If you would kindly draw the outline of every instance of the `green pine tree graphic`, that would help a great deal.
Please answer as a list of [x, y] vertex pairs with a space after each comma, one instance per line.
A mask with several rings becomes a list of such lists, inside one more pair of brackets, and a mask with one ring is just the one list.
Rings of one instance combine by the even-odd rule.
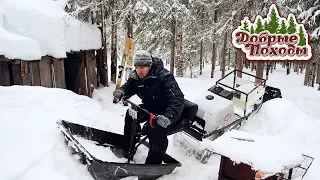
[[266, 19], [264, 19], [263, 24], [263, 29], [266, 31], [268, 31], [268, 20]]
[[302, 46], [306, 45], [306, 37], [302, 26], [300, 26], [298, 36], [299, 34], [299, 40], [300, 38], [298, 45], [298, 46]]
[[250, 29], [250, 34], [254, 34], [255, 32], [254, 27], [252, 25]]
[[287, 29], [287, 33], [289, 34], [293, 34], [296, 33], [296, 26], [297, 26], [292, 15], [290, 15], [289, 20], [289, 25]]
[[257, 26], [255, 30], [255, 33], [259, 34], [260, 32], [264, 31], [264, 30], [261, 17], [259, 16], [257, 20]]
[[282, 19], [279, 31], [277, 32], [281, 34], [286, 34], [287, 32], [287, 27], [285, 22], [286, 21]]
[[241, 29], [246, 31], [249, 32], [249, 23], [246, 19], [245, 21], [242, 28]]
[[279, 18], [274, 7], [273, 9], [272, 7], [271, 12], [269, 15], [270, 21], [268, 24], [267, 29], [271, 34], [276, 33], [279, 26]]

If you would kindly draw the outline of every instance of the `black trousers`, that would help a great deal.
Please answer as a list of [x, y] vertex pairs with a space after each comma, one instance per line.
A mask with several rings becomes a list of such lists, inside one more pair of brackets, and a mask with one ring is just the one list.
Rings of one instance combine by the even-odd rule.
[[[146, 122], [147, 126], [147, 135], [149, 139], [149, 150], [147, 158], [145, 163], [148, 164], [161, 164], [166, 152], [168, 146], [168, 142], [166, 129], [160, 126], [155, 126], [151, 127], [149, 123], [149, 115], [144, 112], [142, 112], [138, 110], [138, 112], [137, 116], [138, 122], [136, 130], [136, 133], [141, 132], [141, 125], [139, 124]], [[131, 135], [133, 119], [129, 114], [127, 109], [127, 112], [125, 118], [124, 132], [125, 140], [126, 141], [124, 147], [125, 150], [129, 150]], [[139, 142], [138, 141], [137, 139], [135, 143]], [[142, 104], [140, 106], [144, 108]]]

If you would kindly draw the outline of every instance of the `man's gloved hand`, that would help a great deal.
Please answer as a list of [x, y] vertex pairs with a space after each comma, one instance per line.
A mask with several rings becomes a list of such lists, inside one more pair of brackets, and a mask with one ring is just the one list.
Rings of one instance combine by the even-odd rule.
[[113, 98], [113, 103], [118, 103], [124, 95], [124, 91], [121, 89], [117, 89], [113, 92], [114, 100]]
[[166, 116], [162, 115], [158, 115], [156, 118], [157, 125], [158, 123], [161, 127], [166, 128], [171, 124], [171, 122]]

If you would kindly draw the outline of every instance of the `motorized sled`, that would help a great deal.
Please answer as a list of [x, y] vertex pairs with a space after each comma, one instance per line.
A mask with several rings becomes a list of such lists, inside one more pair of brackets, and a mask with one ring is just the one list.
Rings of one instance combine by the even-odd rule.
[[[270, 86], [266, 86], [266, 80], [244, 72], [234, 70], [221, 79], [217, 81], [215, 85], [211, 87], [200, 95], [195, 102], [184, 99], [185, 108], [182, 116], [172, 127], [168, 129], [168, 135], [174, 135], [174, 143], [181, 148], [185, 147], [199, 158], [203, 164], [206, 162], [213, 152], [209, 149], [192, 149], [192, 145], [182, 146], [188, 140], [183, 139], [182, 134], [186, 135], [198, 142], [207, 140], [211, 141], [225, 132], [230, 130], [239, 128], [250, 116], [258, 111], [263, 103], [274, 98], [281, 98], [281, 90]], [[147, 136], [135, 132], [137, 124], [137, 112], [142, 111], [148, 114], [152, 118], [153, 114], [140, 107], [127, 99], [129, 106], [129, 114], [134, 118], [129, 154], [127, 162], [122, 162], [104, 161], [96, 157], [91, 153], [79, 142], [77, 138], [81, 137], [91, 141], [98, 146], [111, 147], [118, 147], [123, 140], [123, 135], [97, 129], [70, 122], [63, 120], [58, 123], [66, 141], [73, 153], [78, 154], [82, 163], [87, 165], [88, 170], [96, 180], [108, 180], [117, 179], [130, 176], [136, 176], [140, 179], [154, 179], [173, 172], [175, 168], [180, 167], [181, 163], [172, 157], [166, 154], [163, 164], [159, 165], [154, 165], [142, 164], [131, 162], [134, 153], [140, 145], [148, 147]], [[255, 79], [251, 80], [237, 77], [237, 72]], [[137, 138], [140, 139], [139, 143], [134, 143]], [[256, 79], [260, 79], [260, 83], [255, 83]]]
[[[237, 70], [233, 70], [220, 79], [216, 81], [215, 85], [206, 90], [201, 94], [197, 98], [194, 102], [198, 110], [189, 123], [183, 123], [189, 126], [185, 128], [180, 132], [174, 134], [174, 145], [182, 150], [187, 156], [193, 155], [203, 163], [207, 162], [209, 158], [213, 153], [210, 148], [210, 142], [214, 140], [225, 132], [234, 129], [239, 129], [249, 118], [251, 116], [258, 112], [265, 102], [275, 98], [282, 98], [281, 91], [280, 89], [266, 85], [267, 80], [248, 73]], [[238, 77], [238, 73], [242, 73], [242, 77]]]

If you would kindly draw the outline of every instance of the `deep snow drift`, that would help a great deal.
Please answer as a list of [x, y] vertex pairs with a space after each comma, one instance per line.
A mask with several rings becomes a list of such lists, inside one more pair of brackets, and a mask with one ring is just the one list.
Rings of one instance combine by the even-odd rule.
[[56, 120], [61, 119], [67, 119], [71, 121], [78, 122], [107, 129], [111, 127], [108, 121], [112, 116], [109, 112], [101, 110], [101, 106], [88, 97], [77, 95], [69, 91], [58, 89], [52, 89], [40, 87], [17, 86], [9, 87], [0, 87], [0, 112], [1, 116], [0, 127], [0, 138], [1, 144], [0, 152], [3, 158], [0, 164], [0, 179], [4, 180], [25, 179], [57, 179], [66, 180], [71, 178], [78, 179], [92, 179], [90, 175], [86, 172], [86, 169], [75, 162], [71, 155], [64, 146], [62, 137], [57, 128]]
[[[293, 168], [298, 165], [303, 161], [303, 154], [309, 153], [305, 146], [306, 145], [311, 142], [316, 142], [320, 138], [320, 134], [311, 135], [305, 134], [309, 132], [313, 134], [314, 127], [320, 128], [320, 122], [306, 115], [302, 112], [291, 102], [287, 100], [278, 98], [269, 101], [264, 104], [258, 113], [251, 118], [248, 123], [243, 126], [240, 131], [234, 130], [226, 133], [211, 143], [213, 151], [225, 156], [238, 163], [242, 162], [250, 164], [254, 169], [267, 172], [271, 174], [275, 174], [285, 169]], [[301, 137], [301, 133], [307, 136], [306, 141], [300, 141]], [[303, 126], [304, 123], [308, 124], [312, 123], [316, 126]]]

